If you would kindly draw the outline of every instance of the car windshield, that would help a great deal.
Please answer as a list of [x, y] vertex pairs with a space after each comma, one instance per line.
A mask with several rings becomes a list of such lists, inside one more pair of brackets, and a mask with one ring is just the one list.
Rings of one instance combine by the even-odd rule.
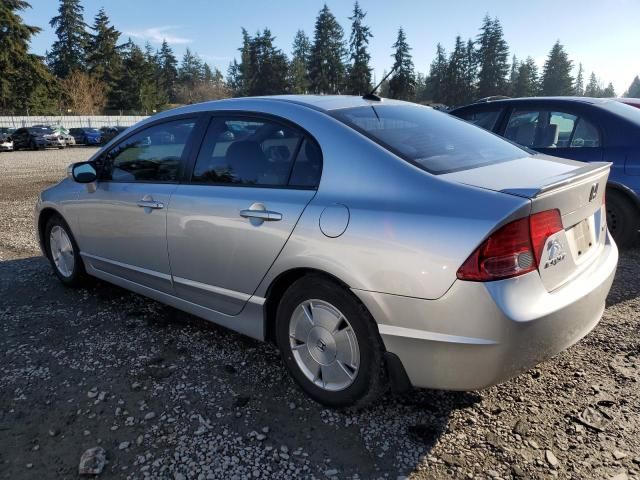
[[49, 134], [53, 134], [54, 132], [51, 128], [47, 127], [32, 127], [28, 129], [29, 133], [34, 134], [44, 135]]
[[95, 128], [87, 128], [86, 127], [85, 132], [90, 133], [95, 133], [97, 134], [101, 133], [100, 130], [99, 130]]
[[367, 136], [399, 156], [434, 174], [442, 174], [511, 160], [530, 155], [526, 151], [482, 129], [447, 114], [420, 105], [378, 105], [351, 108], [333, 111], [332, 116]]

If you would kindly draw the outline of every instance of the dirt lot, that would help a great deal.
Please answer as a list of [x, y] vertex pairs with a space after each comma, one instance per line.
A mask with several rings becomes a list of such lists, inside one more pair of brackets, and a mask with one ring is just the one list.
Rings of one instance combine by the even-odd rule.
[[461, 393], [418, 391], [401, 396], [388, 395], [380, 404], [362, 411], [329, 411], [307, 399], [288, 378], [274, 347], [250, 340], [116, 287], [97, 281], [84, 290], [63, 289], [38, 251], [32, 227], [32, 209], [39, 190], [63, 177], [67, 163], [85, 159], [93, 150], [80, 148], [62, 151], [0, 153], [0, 478], [76, 478], [81, 454], [90, 447], [103, 446], [108, 462], [100, 478], [289, 478], [293, 477], [392, 478], [407, 476], [413, 478], [640, 478], [640, 249], [624, 252], [602, 322], [588, 337], [568, 351], [509, 382], [481, 392]]

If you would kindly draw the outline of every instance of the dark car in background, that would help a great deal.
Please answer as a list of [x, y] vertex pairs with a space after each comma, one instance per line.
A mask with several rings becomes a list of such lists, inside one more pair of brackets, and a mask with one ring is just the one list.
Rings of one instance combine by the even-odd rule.
[[110, 127], [105, 127], [99, 128], [102, 136], [102, 145], [107, 143], [121, 133], [130, 127], [118, 126], [114, 126]]
[[9, 151], [13, 150], [13, 142], [11, 136], [13, 129], [6, 127], [0, 127], [0, 151]]
[[83, 127], [78, 128], [73, 128], [69, 129], [69, 133], [74, 137], [76, 144], [91, 145], [100, 145], [102, 142], [102, 132], [95, 128]]
[[66, 146], [66, 142], [61, 134], [55, 132], [51, 127], [43, 126], [36, 126], [32, 127], [25, 127], [17, 129], [12, 135], [14, 150], [23, 149], [33, 149], [31, 150], [42, 149], [48, 147], [53, 147], [62, 149]]
[[607, 224], [614, 238], [621, 247], [629, 247], [637, 241], [640, 222], [640, 110], [615, 100], [580, 97], [557, 97], [504, 99], [473, 104], [452, 110], [451, 114], [504, 137], [513, 142], [543, 154], [587, 162], [609, 161], [613, 163], [607, 186], [606, 194]]

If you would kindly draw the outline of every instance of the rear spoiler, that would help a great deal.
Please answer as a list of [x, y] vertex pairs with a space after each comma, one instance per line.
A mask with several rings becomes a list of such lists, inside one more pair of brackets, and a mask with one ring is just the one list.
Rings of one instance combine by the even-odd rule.
[[587, 179], [609, 170], [612, 162], [592, 162], [574, 170], [551, 178], [551, 182], [537, 188], [505, 189], [500, 192], [531, 199], [540, 197], [549, 192], [561, 189], [567, 185], [579, 183]]

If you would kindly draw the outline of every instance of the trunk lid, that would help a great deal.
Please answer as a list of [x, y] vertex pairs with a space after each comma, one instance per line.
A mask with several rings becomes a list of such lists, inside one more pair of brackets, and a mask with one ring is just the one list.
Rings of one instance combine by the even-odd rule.
[[556, 289], [587, 268], [600, 254], [606, 240], [606, 214], [603, 201], [611, 163], [586, 163], [540, 155], [536, 155], [510, 161], [442, 175], [440, 177], [448, 180], [503, 193], [528, 198], [531, 202], [531, 214], [558, 208], [561, 215], [563, 230], [547, 238], [541, 257], [537, 259], [539, 272], [544, 285], [550, 291]]

